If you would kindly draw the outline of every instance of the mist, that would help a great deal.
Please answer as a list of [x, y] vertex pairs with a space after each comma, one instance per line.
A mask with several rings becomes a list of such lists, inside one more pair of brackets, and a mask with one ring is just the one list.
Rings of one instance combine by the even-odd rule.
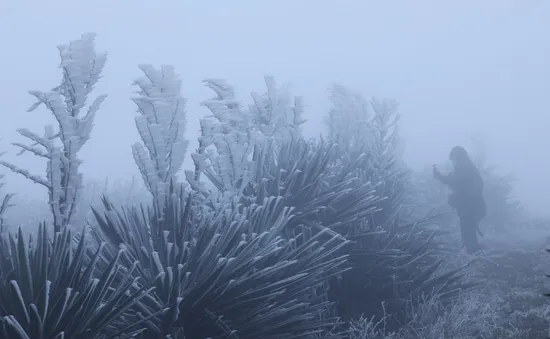
[[[51, 118], [43, 111], [25, 113], [32, 100], [26, 91], [52, 87], [59, 78], [57, 46], [85, 32], [97, 32], [98, 50], [108, 51], [109, 59], [96, 93], [109, 95], [97, 118], [91, 141], [83, 149], [83, 171], [86, 178], [127, 178], [138, 174], [131, 157], [130, 145], [138, 139], [134, 124], [135, 108], [129, 98], [132, 94], [132, 80], [139, 74], [138, 63], [173, 64], [183, 79], [183, 94], [188, 100], [188, 139], [194, 141], [198, 133], [198, 119], [207, 113], [199, 103], [212, 96], [200, 81], [209, 78], [225, 78], [235, 86], [240, 97], [249, 101], [251, 91], [261, 91], [265, 74], [274, 75], [279, 83], [290, 83], [293, 94], [305, 97], [307, 123], [303, 129], [308, 136], [316, 137], [326, 130], [322, 120], [329, 108], [327, 89], [334, 81], [369, 96], [390, 97], [399, 101], [402, 118], [402, 134], [406, 141], [405, 159], [410, 167], [417, 168], [446, 160], [451, 146], [462, 145], [468, 149], [472, 133], [482, 132], [488, 140], [490, 161], [503, 172], [512, 172], [518, 177], [517, 194], [524, 204], [541, 213], [547, 209], [546, 195], [550, 188], [550, 178], [547, 174], [550, 159], [546, 141], [548, 120], [546, 97], [550, 90], [550, 41], [548, 36], [550, 3], [541, 1], [526, 3], [515, 1], [465, 1], [458, 3], [443, 3], [434, 1], [396, 2], [347, 1], [337, 4], [332, 1], [218, 2], [146, 1], [100, 1], [91, 2], [57, 1], [42, 3], [27, 1], [3, 1], [0, 5], [0, 39], [4, 47], [0, 60], [4, 68], [0, 89], [2, 100], [0, 133], [3, 150], [9, 142], [18, 140], [15, 130], [22, 127], [38, 130]], [[9, 189], [34, 194], [43, 194], [41, 189], [14, 174], [8, 174]], [[17, 164], [42, 170], [42, 163], [30, 157], [17, 157]], [[5, 158], [12, 160], [12, 151]]]
[[[550, 304], [540, 295], [548, 291], [548, 249], [550, 245], [548, 115], [547, 100], [550, 89], [550, 1], [328, 1], [324, 0], [236, 1], [56, 1], [5, 0], [0, 2], [0, 63], [3, 67], [0, 89], [0, 319], [0, 335], [44, 332], [22, 309], [37, 308], [46, 327], [63, 316], [66, 322], [47, 333], [53, 336], [105, 338], [138, 328], [143, 338], [285, 338], [349, 338], [353, 339], [539, 338], [549, 332]], [[96, 115], [89, 142], [85, 122], [72, 120], [69, 130], [58, 135], [62, 148], [46, 147], [49, 164], [69, 158], [47, 181], [33, 183], [6, 162], [41, 176], [46, 172], [46, 160], [28, 154], [17, 156], [17, 142], [28, 143], [17, 130], [24, 127], [41, 136], [46, 124], [59, 125], [46, 107], [27, 112], [36, 100], [28, 91], [46, 91], [60, 84], [61, 72], [58, 45], [77, 40], [89, 48], [65, 75], [64, 91], [73, 79], [83, 88], [100, 53], [108, 52], [106, 65], [87, 103], [103, 94], [108, 95]], [[388, 134], [390, 123], [379, 123], [378, 117], [394, 117], [392, 108], [368, 118], [349, 108], [355, 97], [331, 101], [330, 89], [345, 88], [342, 93], [360, 93], [364, 99], [391, 99], [398, 102], [399, 128]], [[128, 272], [104, 285], [109, 292], [92, 303], [71, 297], [72, 306], [55, 310], [34, 293], [53, 286], [51, 305], [59, 304], [64, 292], [72, 289], [84, 296], [95, 288], [97, 280]], [[474, 136], [484, 139], [487, 153], [484, 165], [455, 153], [454, 182], [444, 166], [453, 147], [460, 145], [475, 156]], [[137, 283], [119, 288], [120, 279], [153, 285], [144, 303], [132, 292]], [[222, 79], [235, 88], [238, 106], [229, 90], [213, 100], [218, 82], [204, 80]], [[199, 119], [225, 112], [224, 122], [217, 116], [206, 122], [217, 127], [201, 131]], [[305, 125], [299, 120], [293, 96], [303, 97]], [[143, 142], [144, 162], [134, 160], [132, 144]], [[325, 121], [333, 105], [338, 118], [330, 129]], [[264, 124], [260, 109], [280, 115]], [[81, 278], [95, 254], [97, 270]], [[63, 109], [66, 115], [78, 94], [70, 93]], [[326, 137], [331, 129], [338, 138], [308, 143], [307, 139]], [[198, 137], [208, 140], [196, 159]], [[291, 95], [273, 93], [287, 83]], [[516, 177], [511, 196], [507, 174]], [[263, 93], [270, 92], [253, 103], [252, 92]], [[99, 199], [104, 192], [118, 206]], [[273, 76], [278, 87], [271, 86], [264, 76]], [[20, 235], [35, 237], [29, 247]], [[71, 324], [103, 324], [93, 329]], [[70, 152], [87, 142], [77, 156]], [[171, 185], [178, 169], [179, 186]], [[177, 131], [187, 121], [184, 136]], [[90, 250], [88, 257], [74, 248]], [[56, 233], [53, 237], [46, 230], [50, 225]], [[60, 268], [50, 277], [50, 266]], [[14, 192], [16, 202], [7, 206]], [[21, 285], [24, 293], [12, 292]], [[149, 314], [147, 325], [140, 321]]]

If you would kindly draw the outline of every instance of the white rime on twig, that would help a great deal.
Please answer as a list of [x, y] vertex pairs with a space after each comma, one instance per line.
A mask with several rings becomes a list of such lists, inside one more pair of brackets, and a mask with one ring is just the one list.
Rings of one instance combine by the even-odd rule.
[[53, 215], [54, 231], [58, 232], [69, 224], [76, 207], [76, 202], [82, 186], [82, 175], [79, 171], [81, 160], [77, 158], [77, 153], [90, 138], [94, 117], [107, 95], [100, 95], [89, 105], [84, 116], [80, 116], [81, 111], [86, 106], [88, 97], [99, 79], [106, 61], [106, 53], [96, 54], [95, 49], [95, 33], [82, 34], [80, 39], [72, 41], [67, 45], [58, 46], [61, 58], [62, 80], [60, 85], [47, 92], [35, 91], [28, 92], [38, 100], [27, 111], [33, 111], [42, 104], [53, 114], [58, 125], [59, 131], [55, 134], [52, 126], [46, 126], [44, 137], [23, 128], [18, 129], [18, 133], [33, 142], [30, 146], [18, 142], [13, 144], [21, 149], [19, 155], [27, 151], [37, 156], [47, 159], [47, 170], [46, 177], [32, 174], [26, 170], [1, 160], [0, 164], [36, 183], [43, 185], [48, 189], [50, 207]]
[[139, 65], [145, 76], [138, 79], [133, 83], [139, 87], [138, 96], [132, 99], [137, 106], [140, 115], [135, 118], [136, 126], [143, 143], [135, 143], [132, 147], [134, 159], [140, 171], [146, 186], [153, 196], [157, 208], [162, 211], [170, 184], [175, 181], [175, 176], [182, 166], [189, 142], [183, 138], [186, 125], [185, 99], [181, 96], [181, 83], [172, 66], [161, 66], [160, 71], [149, 65]]

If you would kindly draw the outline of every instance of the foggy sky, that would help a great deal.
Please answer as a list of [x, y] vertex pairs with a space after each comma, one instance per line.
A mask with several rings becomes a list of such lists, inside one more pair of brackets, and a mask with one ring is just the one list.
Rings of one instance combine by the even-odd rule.
[[[548, 127], [550, 120], [547, 98], [550, 91], [550, 1], [485, 0], [481, 1], [353, 1], [289, 0], [267, 1], [236, 0], [230, 1], [185, 1], [181, 0], [135, 1], [125, 0], [69, 1], [1, 0], [0, 5], [0, 32], [2, 76], [0, 82], [0, 151], [8, 151], [6, 158], [39, 174], [44, 173], [45, 165], [30, 155], [14, 157], [16, 149], [8, 143], [24, 140], [15, 133], [16, 128], [25, 127], [42, 134], [44, 124], [52, 122], [51, 114], [43, 108], [30, 114], [25, 111], [34, 102], [27, 90], [47, 90], [59, 83], [59, 57], [56, 46], [77, 38], [84, 32], [97, 32], [97, 50], [109, 52], [107, 64], [93, 97], [104, 93], [109, 95], [98, 114], [92, 137], [81, 153], [83, 174], [88, 178], [128, 178], [138, 174], [129, 146], [138, 139], [134, 121], [136, 107], [129, 99], [133, 92], [132, 81], [141, 74], [137, 64], [173, 64], [183, 80], [183, 94], [188, 100], [188, 136], [193, 150], [198, 132], [198, 119], [208, 113], [198, 102], [214, 96], [200, 81], [206, 78], [224, 78], [236, 87], [239, 99], [248, 104], [251, 91], [264, 92], [263, 75], [272, 74], [280, 85], [290, 82], [293, 94], [305, 97], [307, 122], [305, 129], [307, 136], [317, 136], [324, 130], [323, 121], [329, 108], [327, 89], [334, 81], [361, 92], [366, 96], [391, 97], [400, 102], [403, 135], [406, 139], [406, 161], [414, 168], [445, 161], [451, 147], [460, 144], [470, 149], [469, 136], [482, 130], [488, 137], [491, 162], [500, 166], [501, 172], [512, 171], [520, 178], [517, 188], [520, 198], [535, 210], [545, 212], [550, 206], [550, 157]], [[45, 189], [10, 173], [6, 189], [22, 194], [46, 194]]]

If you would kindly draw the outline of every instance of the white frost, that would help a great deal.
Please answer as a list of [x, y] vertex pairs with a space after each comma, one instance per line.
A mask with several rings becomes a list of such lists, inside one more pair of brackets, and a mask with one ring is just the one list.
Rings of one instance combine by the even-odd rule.
[[181, 94], [181, 81], [176, 74], [173, 67], [164, 65], [158, 70], [150, 65], [139, 65], [145, 76], [135, 79], [135, 85], [139, 86], [138, 97], [131, 98], [137, 106], [139, 115], [135, 119], [137, 129], [143, 143], [135, 143], [132, 147], [134, 159], [140, 171], [146, 186], [153, 196], [158, 207], [162, 209], [170, 183], [175, 181], [177, 172], [181, 169], [188, 146], [188, 141], [184, 139], [184, 135], [186, 124], [185, 100]]
[[12, 143], [21, 149], [20, 155], [26, 151], [47, 159], [47, 169], [45, 178], [33, 174], [10, 163], [0, 160], [0, 164], [47, 188], [49, 193], [49, 202], [54, 218], [54, 228], [57, 232], [62, 228], [68, 226], [75, 211], [76, 203], [82, 184], [82, 176], [79, 172], [80, 161], [77, 156], [78, 152], [90, 138], [95, 115], [106, 96], [99, 96], [89, 105], [84, 116], [81, 116], [81, 110], [86, 106], [88, 97], [99, 79], [106, 61], [106, 54], [96, 54], [95, 49], [95, 34], [88, 33], [66, 45], [58, 46], [61, 59], [60, 67], [63, 73], [61, 84], [48, 92], [36, 91], [28, 92], [38, 100], [27, 110], [31, 112], [43, 104], [54, 116], [59, 128], [57, 133], [53, 133], [53, 127], [46, 125], [44, 137], [25, 129], [19, 129], [18, 133], [33, 142], [30, 146], [18, 142]]

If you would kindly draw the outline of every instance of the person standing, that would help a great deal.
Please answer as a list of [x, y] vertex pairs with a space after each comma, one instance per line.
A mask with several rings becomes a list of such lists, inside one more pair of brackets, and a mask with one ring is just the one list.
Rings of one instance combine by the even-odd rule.
[[453, 165], [453, 171], [448, 175], [442, 175], [434, 164], [433, 169], [433, 177], [449, 187], [451, 191], [448, 201], [449, 205], [455, 209], [460, 220], [460, 225], [463, 244], [466, 248], [467, 252], [471, 254], [480, 250], [477, 235], [479, 223], [486, 216], [486, 206], [483, 194], [483, 187], [484, 183], [479, 171], [468, 155], [467, 151], [463, 147], [457, 146], [451, 150], [449, 157]]

